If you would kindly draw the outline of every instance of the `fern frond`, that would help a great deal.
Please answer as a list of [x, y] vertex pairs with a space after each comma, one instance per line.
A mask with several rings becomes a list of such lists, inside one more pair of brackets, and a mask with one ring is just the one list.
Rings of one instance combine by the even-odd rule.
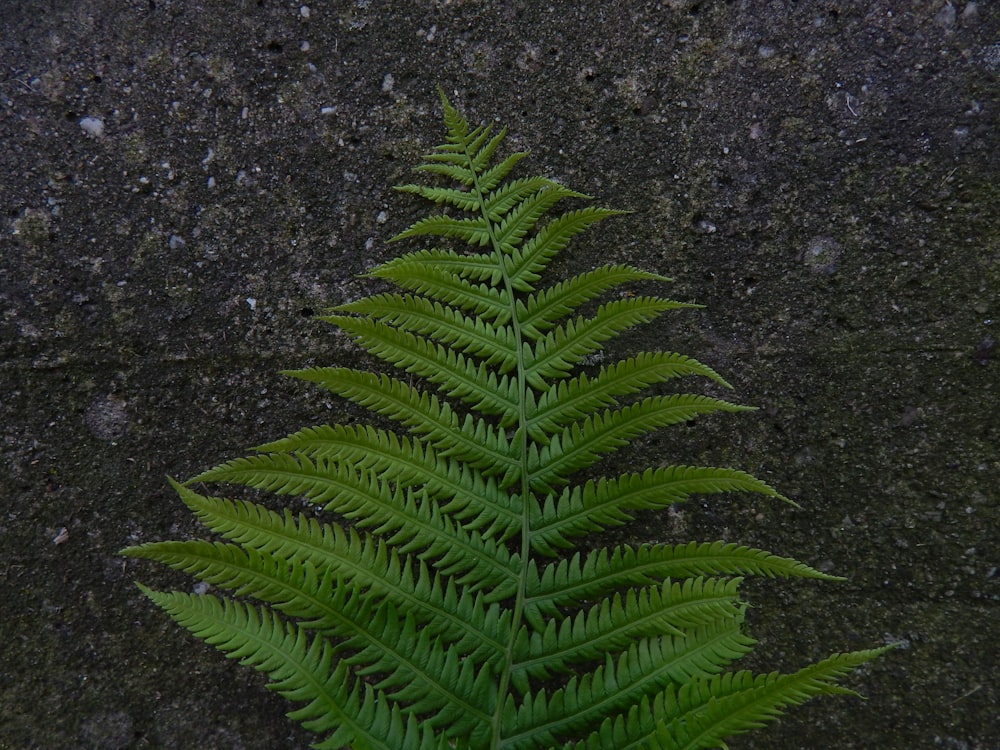
[[758, 728], [779, 716], [787, 706], [800, 704], [822, 694], [858, 694], [838, 685], [837, 681], [857, 667], [875, 658], [892, 647], [884, 647], [834, 655], [792, 674], [755, 675], [747, 671], [718, 675], [710, 680], [687, 683], [677, 692], [677, 715], [669, 723], [662, 722], [655, 735], [658, 746], [670, 750], [697, 750], [719, 746], [724, 738]]
[[500, 247], [505, 254], [512, 253], [521, 243], [528, 231], [534, 228], [540, 218], [561, 199], [581, 195], [554, 183], [550, 186], [544, 188], [525, 198], [504, 214], [502, 219], [494, 225], [491, 241]]
[[397, 272], [400, 266], [411, 269], [434, 268], [444, 275], [456, 277], [472, 282], [483, 282], [494, 286], [499, 281], [501, 274], [492, 255], [488, 253], [456, 252], [450, 249], [432, 248], [406, 253], [388, 261], [374, 270], [388, 279], [407, 277], [405, 271]]
[[668, 396], [654, 396], [621, 408], [606, 410], [564, 428], [561, 434], [552, 437], [547, 444], [531, 452], [528, 457], [529, 479], [532, 490], [550, 492], [554, 485], [566, 483], [570, 474], [590, 466], [603, 455], [627, 445], [629, 440], [659, 428], [691, 420], [698, 415], [721, 411], [728, 412], [752, 411], [752, 409], [709, 397], [686, 394], [675, 394]]
[[[643, 654], [642, 662], [667, 665], [671, 675], [668, 684], [681, 685], [720, 672], [724, 666], [730, 664], [750, 652], [754, 644], [753, 640], [743, 635], [738, 624], [727, 623], [694, 631], [685, 638], [666, 638], [646, 644], [650, 654]], [[561, 746], [565, 750], [605, 750], [610, 747], [619, 750], [649, 750], [663, 746], [652, 740], [661, 726], [662, 718], [673, 715], [668, 697], [661, 693], [650, 698], [648, 694], [619, 714], [609, 713], [598, 728], [583, 742], [569, 742]]]
[[554, 547], [571, 547], [570, 539], [600, 529], [618, 526], [633, 520], [635, 510], [663, 508], [683, 501], [694, 494], [704, 495], [726, 492], [756, 493], [791, 503], [766, 483], [742, 471], [727, 468], [671, 466], [621, 476], [614, 479], [591, 480], [583, 485], [564, 489], [557, 499], [550, 494], [531, 522], [531, 540], [533, 548], [545, 554], [554, 554]]
[[491, 239], [490, 224], [486, 218], [473, 218], [457, 219], [443, 214], [422, 219], [403, 232], [397, 235], [397, 239], [404, 239], [421, 235], [432, 235], [447, 238], [458, 238], [470, 245], [482, 247], [490, 244]]
[[[500, 188], [491, 192], [481, 184], [473, 192], [408, 185], [395, 188], [400, 191], [418, 194], [436, 203], [447, 203], [468, 212], [483, 213], [486, 219], [501, 227], [511, 224], [527, 229], [533, 226], [541, 215], [552, 205], [562, 198], [588, 198], [584, 194], [568, 189], [553, 181], [545, 178], [536, 177], [507, 182]], [[433, 223], [428, 224], [419, 222], [393, 239], [401, 239], [420, 234], [439, 234], [432, 229]], [[441, 217], [430, 217], [435, 220]]]
[[397, 379], [386, 375], [345, 368], [310, 368], [304, 370], [282, 371], [287, 375], [318, 384], [328, 390], [400, 423], [432, 445], [439, 455], [454, 458], [478, 469], [488, 476], [502, 476], [501, 485], [509, 484], [509, 477], [519, 469], [513, 450], [504, 433], [486, 420], [469, 415], [461, 421], [448, 403]]
[[757, 575], [768, 577], [801, 577], [835, 581], [843, 579], [820, 572], [792, 558], [781, 557], [765, 551], [722, 541], [673, 545], [643, 545], [637, 548], [627, 547], [594, 550], [584, 558], [578, 553], [567, 559], [546, 565], [540, 569], [530, 562], [526, 592], [525, 615], [539, 630], [545, 618], [554, 616], [564, 607], [577, 605], [628, 587], [645, 586], [664, 579], [722, 575], [738, 576]]
[[736, 597], [740, 579], [723, 580], [719, 579], [688, 578], [681, 582], [668, 582], [663, 585], [627, 590], [625, 594], [608, 597], [586, 610], [579, 610], [575, 616], [548, 620], [543, 631], [532, 633], [516, 655], [515, 670], [524, 670], [532, 678], [547, 678], [554, 674], [568, 671], [568, 665], [603, 659], [605, 654], [623, 651], [630, 644], [642, 638], [666, 635], [684, 638], [687, 632], [700, 627], [732, 621], [742, 621], [742, 610]]
[[[636, 438], [714, 412], [747, 412], [750, 408], [699, 394], [650, 392], [653, 386], [691, 375], [730, 387], [712, 368], [678, 353], [646, 351], [597, 368], [587, 368], [606, 343], [671, 311], [699, 306], [652, 295], [646, 288], [670, 279], [626, 264], [602, 265], [564, 279], [551, 278], [550, 265], [578, 233], [623, 211], [570, 204], [590, 198], [543, 176], [512, 177], [527, 152], [500, 154], [506, 130], [470, 125], [440, 92], [447, 135], [416, 167], [418, 174], [448, 179], [449, 185], [407, 184], [396, 189], [442, 207], [391, 238], [394, 242], [433, 237], [443, 245], [406, 252], [366, 273], [393, 288], [327, 310], [323, 317], [394, 373], [325, 366], [285, 372], [370, 411], [376, 422], [307, 427], [256, 448], [258, 453], [213, 467], [176, 487], [181, 499], [217, 540], [149, 543], [125, 549], [124, 555], [162, 563], [211, 585], [219, 596], [143, 591], [193, 634], [272, 677], [272, 687], [301, 706], [288, 715], [324, 736], [315, 747], [378, 750], [671, 750], [724, 747], [726, 737], [752, 729], [816, 694], [848, 692], [836, 681], [882, 650], [838, 655], [793, 674], [754, 675], [731, 666], [752, 649], [739, 590], [745, 575], [840, 580], [793, 559], [732, 543], [704, 542], [572, 547], [581, 539], [632, 521], [637, 511], [659, 511], [694, 495], [752, 493], [792, 503], [763, 481], [733, 468], [668, 466], [584, 481], [578, 477]], [[309, 511], [272, 510], [261, 503], [200, 494], [195, 483], [223, 484], [308, 500]]]
[[589, 199], [586, 195], [569, 189], [549, 179], [541, 177], [530, 177], [506, 182], [496, 189], [482, 196], [482, 205], [472, 210], [484, 212], [492, 222], [498, 223], [502, 221], [504, 216], [524, 200], [543, 191], [554, 191], [548, 197]]
[[195, 635], [225, 652], [227, 656], [268, 674], [274, 682], [268, 686], [293, 701], [308, 704], [289, 714], [313, 732], [332, 732], [327, 741], [331, 748], [355, 743], [383, 750], [393, 750], [403, 734], [400, 710], [391, 711], [383, 697], [366, 685], [363, 696], [359, 682], [352, 685], [346, 665], [342, 661], [333, 667], [333, 648], [321, 637], [310, 638], [305, 629], [284, 620], [274, 612], [229, 599], [219, 599], [210, 595], [191, 595], [179, 592], [156, 592], [140, 585], [141, 590], [176, 621]]
[[573, 237], [601, 220], [627, 213], [623, 211], [596, 207], [585, 208], [566, 212], [542, 227], [535, 236], [520, 249], [513, 252], [507, 268], [511, 283], [514, 288], [524, 289], [526, 285], [536, 281], [556, 256], [564, 249]]
[[545, 442], [548, 434], [601, 408], [616, 403], [618, 397], [634, 394], [653, 384], [688, 375], [700, 375], [728, 388], [729, 384], [710, 368], [691, 358], [671, 352], [645, 352], [601, 369], [595, 377], [588, 377], [584, 372], [571, 379], [559, 380], [540, 396], [528, 420], [529, 432], [536, 441]]
[[434, 187], [412, 184], [407, 184], [394, 187], [396, 191], [417, 195], [440, 205], [449, 205], [461, 211], [470, 212], [477, 210], [480, 205], [481, 201], [479, 196], [466, 190], [451, 188]]
[[[349, 495], [365, 484], [383, 488], [379, 493], [388, 504], [398, 503], [402, 493], [390, 492], [389, 488], [393, 483], [403, 487], [423, 487], [430, 496], [439, 501], [443, 513], [459, 513], [466, 508], [475, 489], [482, 489], [487, 496], [499, 495], [484, 488], [488, 480], [467, 466], [440, 461], [431, 448], [418, 441], [402, 438], [389, 431], [374, 428], [337, 425], [308, 428], [285, 438], [259, 447], [262, 454], [229, 461], [194, 477], [191, 482], [225, 482], [246, 485], [284, 495], [302, 495], [317, 504], [345, 514], [359, 505], [358, 498]], [[514, 516], [508, 509], [496, 509], [501, 513], [505, 511], [513, 520]]]
[[494, 189], [507, 175], [520, 160], [528, 156], [528, 152], [513, 153], [496, 165], [484, 171], [484, 166], [505, 135], [506, 131], [502, 131], [484, 144], [491, 131], [489, 127], [479, 127], [470, 132], [459, 123], [459, 130], [453, 130], [449, 127], [448, 144], [437, 147], [436, 152], [424, 156], [424, 163], [415, 167], [414, 171], [434, 174], [452, 179], [469, 188], [479, 185], [478, 192], [482, 195]]
[[[390, 553], [387, 541], [364, 537], [333, 524], [321, 524], [303, 514], [294, 515], [288, 509], [281, 515], [256, 503], [205, 496], [174, 483], [182, 499], [202, 524], [212, 531], [245, 547], [271, 553], [284, 559], [309, 561], [317, 567], [335, 570], [338, 575], [353, 580], [361, 577], [360, 585], [366, 588], [373, 586], [375, 573], [389, 564], [394, 571], [392, 579], [384, 577], [380, 580], [405, 599], [404, 589], [411, 584], [418, 590], [423, 586], [405, 577], [410, 568], [399, 565], [396, 555], [407, 553], [406, 545], [398, 542]], [[486, 589], [492, 591], [490, 599], [496, 600], [509, 595], [510, 589], [516, 585], [519, 560], [510, 554], [506, 547], [486, 538], [452, 527], [429, 511], [430, 505], [411, 509], [414, 520], [402, 527], [401, 536], [405, 541], [429, 527], [441, 529], [438, 537], [420, 548], [423, 558], [432, 559], [436, 567], [452, 575], [470, 569], [467, 582], [458, 577], [452, 583], [464, 583], [470, 592]], [[385, 588], [378, 588], [378, 596], [387, 596]]]
[[428, 630], [420, 628], [414, 618], [399, 616], [389, 602], [374, 612], [359, 612], [352, 625], [361, 637], [347, 640], [359, 650], [345, 659], [362, 676], [377, 680], [375, 688], [386, 693], [387, 698], [402, 702], [407, 711], [423, 715], [425, 722], [434, 727], [445, 726], [454, 734], [467, 734], [473, 742], [482, 738], [492, 712], [492, 705], [488, 698], [492, 685], [491, 667], [479, 665], [475, 659], [463, 657], [455, 645], [446, 645]]
[[[510, 300], [506, 291], [483, 283], [472, 283], [462, 276], [448, 272], [424, 260], [420, 262], [402, 263], [379, 267], [367, 274], [374, 278], [381, 278], [392, 281], [402, 287], [444, 304], [450, 305], [470, 312], [497, 325], [505, 325], [510, 319]], [[345, 318], [338, 316], [321, 316], [320, 319], [340, 327]]]
[[475, 355], [488, 365], [496, 367], [498, 372], [507, 373], [517, 365], [517, 355], [514, 350], [513, 333], [508, 326], [497, 326], [477, 318], [472, 318], [457, 310], [423, 298], [409, 295], [383, 294], [340, 306], [334, 310], [364, 315], [393, 326], [400, 330], [421, 335], [462, 353]]
[[593, 318], [578, 318], [558, 327], [537, 343], [525, 357], [526, 375], [529, 385], [544, 391], [547, 387], [549, 379], [562, 377], [587, 356], [598, 350], [602, 343], [626, 330], [654, 319], [664, 311], [684, 307], [681, 303], [650, 297], [643, 297], [616, 301], [601, 306]]
[[356, 340], [372, 354], [394, 365], [403, 371], [422, 377], [438, 386], [444, 394], [461, 400], [483, 414], [498, 415], [501, 419], [500, 424], [505, 427], [514, 424], [520, 411], [516, 380], [494, 372], [484, 364], [425, 339], [381, 323], [360, 318], [334, 318], [337, 325], [354, 334]]
[[485, 194], [495, 189], [507, 176], [521, 160], [530, 154], [527, 152], [516, 152], [507, 157], [497, 164], [478, 175], [476, 180], [480, 194]]
[[625, 265], [601, 266], [591, 271], [567, 279], [518, 301], [518, 320], [531, 339], [537, 339], [557, 325], [560, 320], [577, 310], [581, 305], [625, 283], [648, 280], [657, 281], [668, 281], [669, 279]]
[[147, 544], [122, 550], [129, 557], [156, 560], [217, 587], [264, 602], [308, 628], [344, 638], [359, 636], [356, 625], [369, 620], [360, 614], [360, 607], [390, 604], [402, 614], [414, 618], [428, 635], [439, 636], [477, 661], [495, 660], [502, 651], [501, 633], [505, 628], [505, 619], [497, 605], [487, 605], [483, 597], [466, 590], [460, 593], [452, 580], [446, 586], [423, 565], [415, 576], [411, 563], [353, 534], [349, 537], [339, 530], [338, 545], [313, 555], [279, 556], [250, 547], [198, 540]]
[[[539, 691], [516, 707], [511, 700], [505, 714], [505, 730], [510, 739], [508, 747], [564, 747], [559, 737], [580, 736], [588, 725], [600, 728], [594, 733], [601, 737], [604, 725], [619, 722], [627, 717], [629, 730], [645, 729], [643, 740], [658, 729], [658, 723], [673, 718], [672, 705], [663, 699], [663, 692], [719, 674], [726, 666], [749, 652], [755, 643], [740, 632], [740, 618], [695, 629], [682, 638], [642, 639], [616, 658], [606, 656], [603, 664], [587, 674], [572, 677], [565, 686], [550, 693]], [[624, 750], [629, 744], [587, 745], [592, 748]], [[653, 748], [659, 745], [641, 743], [633, 747]], [[565, 747], [574, 747], [570, 741]]]
[[318, 504], [327, 503], [327, 508], [344, 512], [344, 506], [333, 505], [344, 500], [334, 497], [352, 477], [344, 477], [343, 465], [348, 465], [361, 476], [375, 475], [379, 484], [394, 483], [398, 486], [420, 488], [439, 504], [441, 512], [463, 520], [474, 518], [477, 527], [487, 523], [499, 523], [506, 529], [504, 537], [520, 530], [520, 509], [511, 497], [499, 490], [494, 479], [484, 475], [468, 464], [437, 455], [433, 448], [419, 440], [400, 437], [394, 433], [369, 426], [363, 428], [338, 425], [306, 428], [283, 439], [258, 447], [264, 455], [234, 460], [200, 475], [192, 481], [219, 481], [243, 483], [284, 494], [303, 494]]
[[274, 454], [266, 456], [253, 456], [223, 465], [201, 477], [275, 491], [281, 494], [315, 494], [314, 500], [326, 502], [326, 508], [358, 522], [362, 526], [384, 535], [404, 553], [419, 549], [423, 558], [432, 560], [436, 568], [450, 575], [465, 573], [458, 581], [478, 588], [495, 586], [503, 592], [516, 581], [513, 571], [516, 559], [497, 540], [465, 530], [448, 520], [435, 503], [426, 502], [414, 495], [393, 491], [370, 477], [360, 477], [342, 468], [336, 474], [319, 472], [309, 459]]

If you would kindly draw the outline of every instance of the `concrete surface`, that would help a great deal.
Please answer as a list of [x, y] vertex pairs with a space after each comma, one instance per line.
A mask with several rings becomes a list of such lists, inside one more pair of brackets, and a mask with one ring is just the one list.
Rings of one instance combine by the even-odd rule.
[[165, 475], [184, 477], [305, 424], [339, 419], [348, 409], [276, 374], [279, 368], [357, 361], [356, 351], [309, 317], [324, 305], [356, 298], [372, 288], [354, 275], [399, 251], [383, 241], [423, 213], [424, 206], [390, 189], [442, 134], [434, 87], [440, 83], [473, 120], [494, 118], [510, 127], [511, 146], [533, 149], [527, 167], [633, 212], [582, 236], [561, 272], [608, 258], [674, 276], [671, 296], [708, 305], [615, 344], [624, 352], [650, 338], [716, 366], [760, 412], [663, 432], [620, 459], [722, 463], [751, 470], [803, 504], [801, 512], [748, 498], [718, 498], [644, 521], [641, 534], [664, 540], [725, 538], [768, 548], [851, 577], [847, 584], [755, 583], [750, 589], [757, 669], [793, 669], [829, 652], [902, 640], [904, 646], [849, 681], [869, 698], [814, 701], [767, 730], [732, 742], [733, 749], [841, 748], [994, 750], [1000, 746], [1000, 575], [998, 354], [1000, 267], [1000, 4], [959, 0], [507, 2], [405, 0], [209, 2], [202, 0], [21, 0], [0, 9], [0, 121], [3, 224], [0, 231], [0, 748], [208, 748], [256, 750], [305, 747], [311, 739], [282, 717], [288, 707], [253, 675], [190, 638], [140, 596], [132, 581], [188, 588], [190, 581], [116, 555], [123, 545], [201, 533], [165, 484]]

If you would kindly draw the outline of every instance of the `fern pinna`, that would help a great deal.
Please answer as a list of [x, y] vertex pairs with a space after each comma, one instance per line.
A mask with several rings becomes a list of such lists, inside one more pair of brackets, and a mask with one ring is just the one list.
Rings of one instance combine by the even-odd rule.
[[[754, 646], [742, 627], [746, 605], [738, 597], [741, 577], [751, 575], [832, 578], [794, 560], [723, 542], [573, 548], [583, 538], [632, 520], [636, 510], [665, 508], [694, 494], [750, 492], [780, 499], [777, 491], [743, 471], [672, 465], [594, 479], [598, 462], [640, 435], [705, 414], [745, 410], [724, 400], [685, 393], [647, 395], [651, 386], [690, 374], [727, 385], [712, 369], [680, 354], [651, 350], [599, 368], [586, 366], [606, 340], [669, 311], [693, 306], [654, 296], [620, 294], [595, 308], [595, 301], [627, 283], [667, 280], [626, 264], [604, 265], [552, 283], [545, 270], [574, 235], [619, 212], [589, 205], [542, 220], [560, 200], [588, 198], [544, 177], [508, 178], [525, 153], [495, 157], [505, 132], [470, 126], [441, 93], [448, 138], [416, 170], [448, 180], [449, 186], [406, 185], [399, 188], [446, 208], [396, 235], [395, 241], [428, 236], [456, 245], [413, 250], [377, 267], [369, 275], [399, 288], [333, 308], [323, 319], [349, 333], [360, 346], [396, 369], [395, 376], [339, 366], [288, 372], [380, 414], [374, 425], [313, 426], [258, 448], [255, 455], [222, 464], [174, 487], [202, 523], [225, 541], [167, 541], [128, 548], [124, 554], [156, 560], [195, 576], [222, 594], [143, 591], [179, 623], [226, 654], [271, 675], [271, 687], [301, 706], [288, 715], [324, 738], [314, 747], [392, 750], [573, 748], [577, 750], [724, 747], [724, 738], [760, 726], [782, 710], [818, 694], [845, 692], [835, 681], [879, 650], [839, 654], [794, 673], [759, 675], [727, 668]], [[196, 492], [192, 487], [221, 482], [307, 498], [327, 512], [328, 521]]]

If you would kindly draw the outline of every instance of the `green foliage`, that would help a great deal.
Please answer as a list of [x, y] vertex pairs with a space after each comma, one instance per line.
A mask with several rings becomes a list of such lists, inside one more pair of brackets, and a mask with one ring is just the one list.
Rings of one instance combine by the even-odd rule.
[[[619, 212], [587, 205], [541, 222], [559, 201], [587, 197], [542, 177], [508, 179], [524, 152], [495, 158], [505, 132], [469, 125], [441, 94], [448, 138], [416, 169], [454, 186], [405, 185], [399, 188], [444, 208], [395, 236], [399, 240], [431, 236], [454, 244], [407, 252], [368, 274], [397, 288], [331, 309], [323, 319], [349, 333], [362, 348], [395, 368], [396, 376], [336, 366], [289, 372], [380, 415], [372, 425], [312, 426], [174, 486], [183, 502], [220, 541], [168, 541], [127, 548], [125, 555], [159, 561], [208, 583], [216, 593], [144, 592], [180, 624], [237, 660], [269, 674], [272, 688], [301, 706], [288, 715], [324, 737], [315, 748], [670, 749], [724, 747], [724, 738], [762, 725], [788, 707], [820, 694], [848, 693], [836, 681], [880, 650], [839, 654], [791, 674], [758, 675], [729, 669], [754, 643], [743, 631], [745, 608], [737, 589], [746, 575], [833, 579], [797, 561], [725, 542], [596, 547], [595, 533], [632, 521], [638, 510], [661, 510], [695, 495], [740, 491], [784, 500], [773, 488], [746, 473], [728, 468], [668, 466], [609, 476], [607, 456], [641, 435], [703, 415], [746, 410], [723, 400], [652, 387], [693, 375], [728, 385], [708, 367], [680, 354], [653, 350], [599, 367], [590, 363], [606, 340], [687, 305], [651, 295], [609, 294], [624, 284], [667, 280], [628, 265], [604, 265], [561, 280], [546, 279], [547, 267], [575, 234]], [[220, 483], [309, 498], [326, 520], [197, 492], [192, 487]]]

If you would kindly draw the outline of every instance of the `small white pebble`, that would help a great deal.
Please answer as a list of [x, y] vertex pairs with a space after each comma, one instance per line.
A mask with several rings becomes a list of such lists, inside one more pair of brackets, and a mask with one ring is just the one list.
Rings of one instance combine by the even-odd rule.
[[387, 93], [392, 91], [395, 82], [394, 77], [391, 73], [387, 73], [384, 77], [382, 84], [382, 91]]
[[215, 187], [216, 185], [216, 181], [214, 177], [215, 176], [209, 176], [207, 180], [207, 187], [210, 189]]
[[251, 311], [255, 311], [256, 307], [257, 301], [254, 297], [249, 297], [245, 300], [248, 305]]
[[338, 109], [334, 106], [326, 106], [322, 107], [320, 111], [321, 115], [327, 116], [335, 114]]
[[304, 5], [299, 8], [300, 16], [304, 19], [309, 19], [311, 12], [309, 6]]
[[380, 211], [376, 218], [376, 222], [380, 224], [386, 223], [388, 219], [388, 215], [387, 211], [383, 210], [384, 211]]
[[89, 135], [92, 137], [99, 138], [103, 137], [105, 130], [104, 122], [97, 117], [83, 117], [79, 122], [80, 127]]
[[300, 51], [304, 52], [308, 52], [310, 49], [310, 44], [307, 40], [303, 40], [300, 44]]
[[169, 239], [169, 248], [172, 250], [178, 250], [183, 248], [186, 244], [185, 240], [181, 236], [174, 234], [172, 234]]

